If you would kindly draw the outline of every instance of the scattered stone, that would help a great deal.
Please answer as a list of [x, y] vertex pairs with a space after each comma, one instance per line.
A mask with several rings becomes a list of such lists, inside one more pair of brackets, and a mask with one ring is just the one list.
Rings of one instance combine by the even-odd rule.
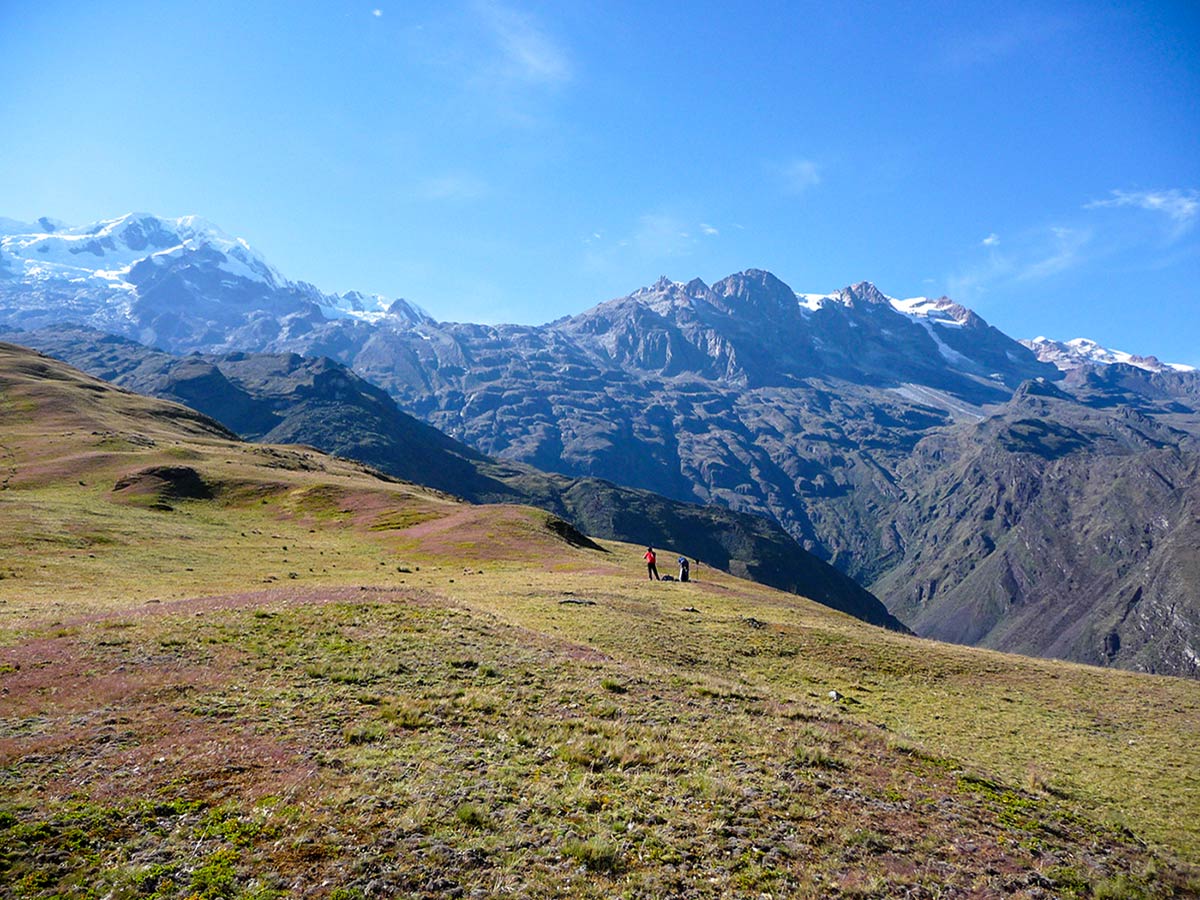
[[836, 690], [830, 690], [828, 694], [829, 699], [835, 702], [840, 700], [844, 697]]
[[569, 605], [592, 606], [596, 605], [595, 601], [584, 599], [580, 599], [572, 597], [564, 597], [558, 601], [560, 605]]
[[767, 623], [752, 617], [748, 617], [743, 619], [744, 622], [751, 627], [757, 629], [761, 629], [766, 627]]
[[682, 609], [682, 611], [692, 613], [700, 613], [700, 610], [693, 606], [690, 606]]

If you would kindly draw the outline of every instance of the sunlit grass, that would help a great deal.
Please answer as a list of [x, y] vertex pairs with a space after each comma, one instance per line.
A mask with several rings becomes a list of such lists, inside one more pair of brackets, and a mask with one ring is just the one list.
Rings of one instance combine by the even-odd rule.
[[[1033, 886], [1054, 896], [1185, 896], [1200, 889], [1194, 865], [1200, 857], [1200, 690], [1195, 683], [1009, 656], [900, 637], [799, 599], [702, 568], [690, 584], [646, 583], [638, 548], [607, 542], [607, 554], [565, 544], [536, 510], [474, 508], [304, 452], [185, 439], [164, 426], [131, 441], [85, 429], [6, 428], [18, 471], [0, 495], [0, 897], [329, 897], [486, 895], [565, 896], [964, 896], [981, 889], [1017, 895]], [[210, 500], [131, 499], [111, 492], [118, 477], [184, 459], [215, 488]], [[85, 408], [109, 429], [119, 426], [114, 410]]]

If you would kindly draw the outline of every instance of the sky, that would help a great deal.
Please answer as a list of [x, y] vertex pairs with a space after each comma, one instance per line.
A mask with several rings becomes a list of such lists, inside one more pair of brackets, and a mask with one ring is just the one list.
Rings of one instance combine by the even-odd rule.
[[1200, 366], [1200, 4], [1193, 2], [626, 2], [622, 0], [442, 0], [438, 2], [84, 2], [0, 0], [0, 216], [29, 222], [44, 215], [78, 225], [137, 211], [169, 217], [196, 214], [245, 239], [286, 276], [331, 291], [355, 290], [409, 299], [440, 320], [536, 324], [578, 312], [666, 277], [711, 281], [748, 268], [768, 269], [799, 292], [824, 293], [866, 279], [893, 297], [949, 295], [1014, 337], [1090, 337], [1109, 347]]

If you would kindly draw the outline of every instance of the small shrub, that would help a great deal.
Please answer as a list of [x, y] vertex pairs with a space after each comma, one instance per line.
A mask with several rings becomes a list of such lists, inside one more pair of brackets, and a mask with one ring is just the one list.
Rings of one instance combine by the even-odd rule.
[[821, 749], [814, 747], [800, 746], [793, 751], [792, 758], [793, 763], [799, 766], [810, 768], [820, 768], [832, 770], [843, 770], [847, 767], [844, 762]]
[[1123, 874], [1118, 874], [1115, 878], [1105, 880], [1093, 886], [1092, 896], [1097, 900], [1143, 900], [1147, 895], [1143, 887], [1132, 878]]
[[597, 719], [607, 720], [614, 719], [620, 716], [621, 709], [611, 702], [604, 701], [593, 704], [588, 711]]
[[609, 677], [605, 677], [601, 681], [602, 688], [612, 693], [620, 694], [624, 694], [628, 692], [627, 686], [621, 682], [615, 679]]
[[418, 700], [407, 700], [388, 704], [381, 709], [381, 715], [384, 720], [391, 722], [401, 728], [413, 730], [426, 729], [434, 726], [435, 722], [428, 712], [428, 703]]
[[471, 803], [464, 803], [457, 808], [454, 814], [456, 819], [461, 823], [469, 827], [476, 828], [486, 828], [489, 824], [489, 818], [485, 812], [476, 805]]
[[342, 733], [348, 745], [362, 745], [383, 740], [387, 735], [386, 730], [378, 724], [370, 723], [354, 726], [348, 726]]
[[848, 847], [858, 846], [876, 854], [891, 850], [891, 843], [885, 834], [869, 829], [857, 829], [845, 838], [844, 844]]
[[193, 871], [191, 886], [196, 895], [203, 900], [232, 900], [238, 892], [234, 867], [237, 857], [233, 850], [218, 850]]
[[619, 866], [619, 851], [615, 844], [601, 837], [593, 837], [587, 840], [569, 839], [563, 844], [563, 854], [578, 861], [588, 870], [594, 872], [615, 872]]

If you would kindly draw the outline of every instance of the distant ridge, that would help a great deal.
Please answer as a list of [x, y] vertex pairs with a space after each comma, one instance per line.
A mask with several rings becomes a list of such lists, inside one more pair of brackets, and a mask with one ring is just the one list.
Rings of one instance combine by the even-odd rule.
[[802, 546], [874, 592], [924, 635], [1149, 672], [1196, 676], [1200, 670], [1200, 546], [1193, 533], [1200, 505], [1189, 485], [1200, 435], [1200, 372], [1074, 342], [1065, 345], [1073, 356], [1046, 357], [1047, 346], [1021, 344], [950, 298], [893, 298], [867, 281], [824, 294], [799, 293], [765, 270], [749, 269], [712, 283], [667, 279], [542, 326], [438, 323], [409, 305], [330, 298], [311, 286], [234, 271], [218, 240], [142, 259], [115, 283], [32, 275], [7, 236], [0, 257], [0, 321], [16, 329], [82, 323], [176, 353], [270, 352], [332, 358], [387, 392], [400, 408], [485, 456], [575, 478], [593, 478], [693, 503], [771, 518]]
[[1076, 338], [1065, 342], [1055, 341], [1041, 336], [1030, 340], [1021, 340], [1022, 344], [1035, 352], [1040, 360], [1052, 363], [1062, 370], [1067, 371], [1089, 365], [1125, 364], [1152, 372], [1174, 371], [1179, 372], [1196, 372], [1195, 368], [1184, 364], [1164, 363], [1154, 356], [1139, 356], [1122, 351], [1105, 348], [1090, 339]]
[[860, 619], [898, 631], [908, 630], [880, 601], [849, 578], [805, 551], [773, 521], [716, 507], [701, 507], [595, 479], [548, 475], [529, 466], [492, 460], [400, 411], [387, 395], [328, 358], [307, 359], [294, 354], [234, 354], [177, 358], [101, 332], [57, 329], [16, 335], [42, 350], [129, 390], [185, 404], [221, 421], [245, 438], [272, 443], [298, 443], [369, 464], [387, 473], [479, 503], [520, 503], [549, 510], [588, 534], [603, 538], [670, 547], [717, 568], [804, 596]]

